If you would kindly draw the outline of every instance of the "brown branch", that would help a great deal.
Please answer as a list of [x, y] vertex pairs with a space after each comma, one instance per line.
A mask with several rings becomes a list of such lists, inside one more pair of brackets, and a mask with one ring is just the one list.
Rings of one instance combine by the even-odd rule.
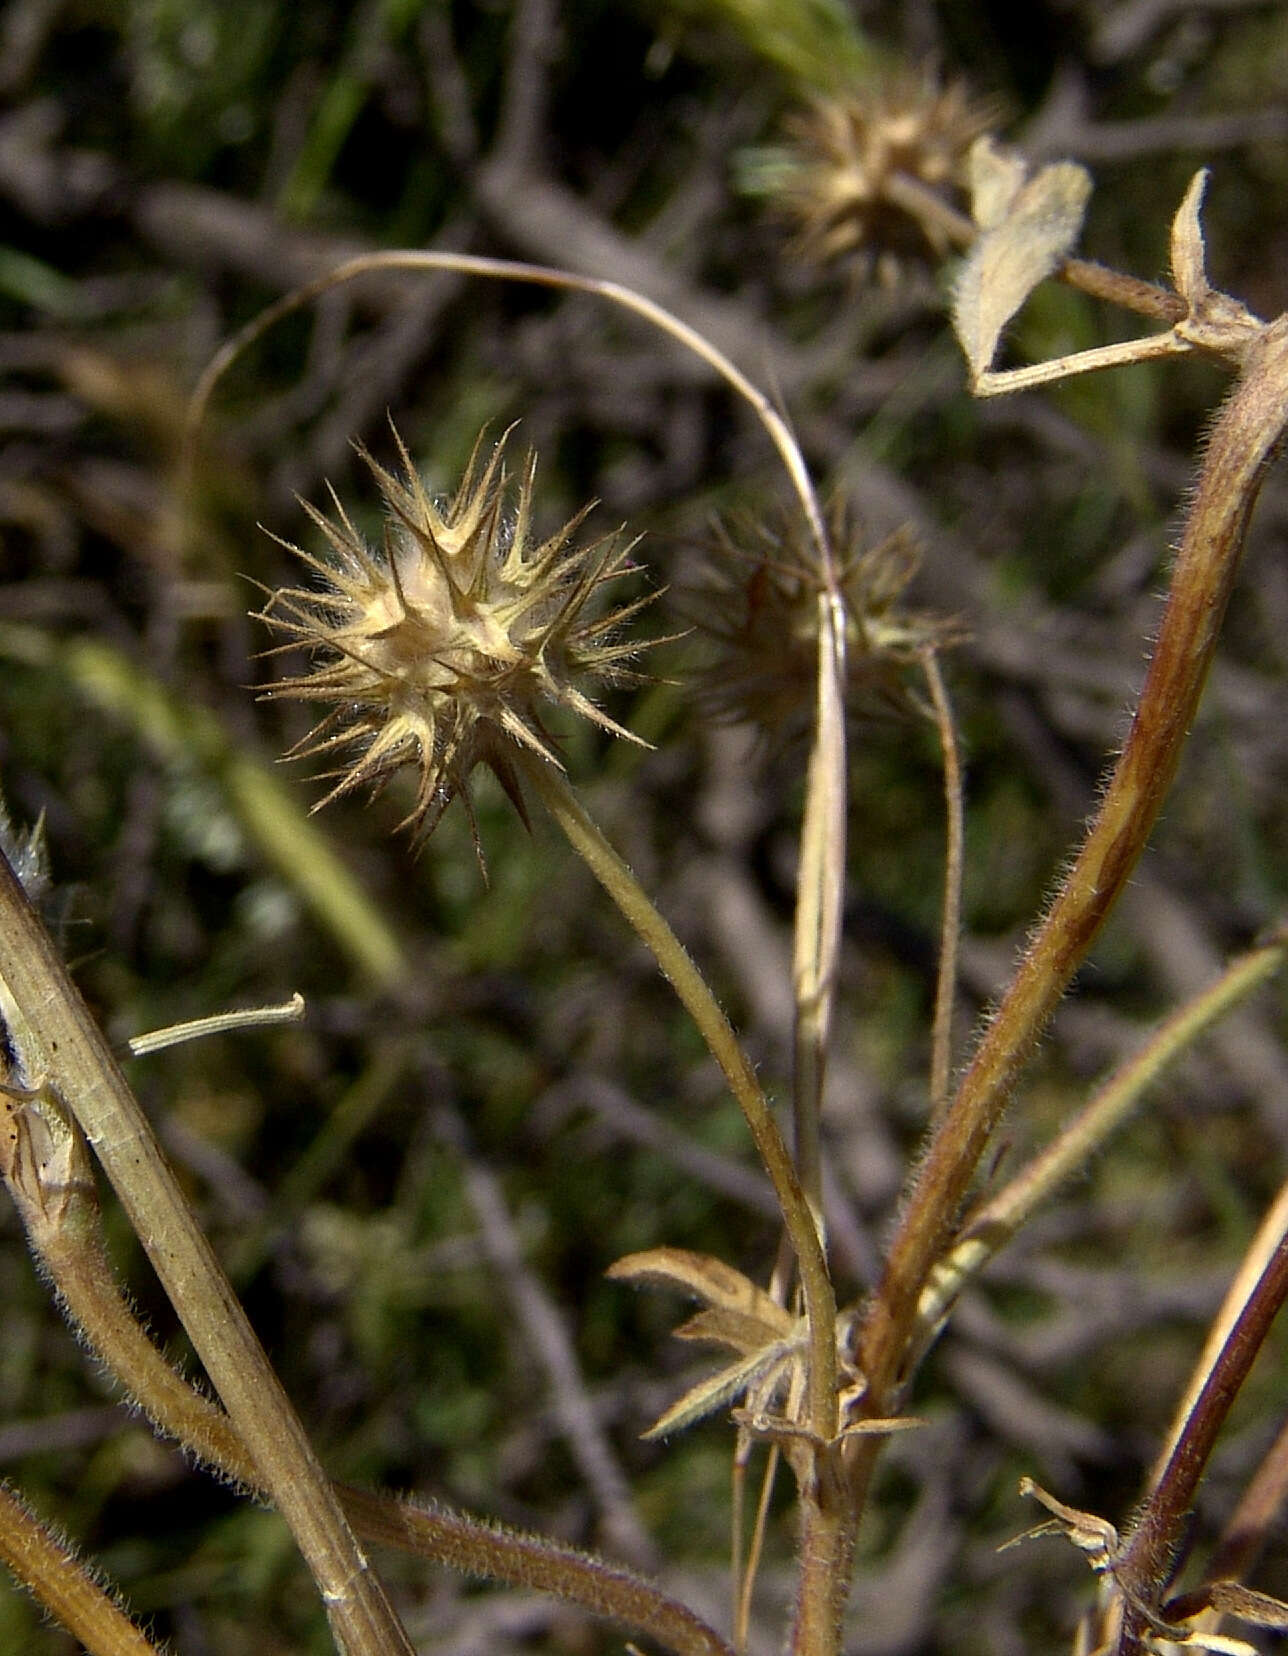
[[[1254, 504], [1288, 415], [1288, 317], [1266, 327], [1248, 352], [1242, 377], [1213, 428], [1181, 541], [1159, 634], [1130, 733], [1083, 845], [963, 1079], [954, 1103], [918, 1171], [884, 1273], [861, 1332], [861, 1363], [871, 1387], [865, 1407], [877, 1415], [890, 1412], [922, 1289], [949, 1236], [980, 1158], [1004, 1112], [1017, 1076], [1132, 871], [1162, 806], [1203, 688]], [[860, 1492], [875, 1448], [861, 1442], [853, 1454], [856, 1493]]]
[[1135, 1656], [1149, 1627], [1149, 1613], [1157, 1613], [1179, 1555], [1184, 1526], [1217, 1437], [1288, 1292], [1288, 1236], [1286, 1232], [1251, 1291], [1203, 1385], [1159, 1479], [1144, 1504], [1127, 1544], [1115, 1563], [1112, 1574], [1126, 1604], [1118, 1656]]

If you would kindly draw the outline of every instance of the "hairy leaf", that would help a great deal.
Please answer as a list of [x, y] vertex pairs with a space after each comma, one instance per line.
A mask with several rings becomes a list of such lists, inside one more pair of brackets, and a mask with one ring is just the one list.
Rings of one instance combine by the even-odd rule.
[[961, 267], [954, 293], [952, 320], [974, 379], [986, 373], [992, 364], [1002, 331], [1037, 285], [1056, 268], [1077, 241], [1091, 188], [1090, 174], [1073, 162], [1048, 165], [1017, 188], [1013, 162], [981, 142], [971, 154], [977, 172], [976, 191], [980, 206], [988, 221]]

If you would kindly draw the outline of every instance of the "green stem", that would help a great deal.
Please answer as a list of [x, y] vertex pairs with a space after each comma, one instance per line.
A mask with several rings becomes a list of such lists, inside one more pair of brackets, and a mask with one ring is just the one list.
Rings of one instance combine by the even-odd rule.
[[811, 1433], [824, 1444], [837, 1436], [835, 1299], [816, 1225], [789, 1153], [754, 1072], [722, 1010], [692, 960], [630, 870], [586, 812], [562, 773], [549, 763], [516, 747], [513, 762], [636, 934], [645, 943], [693, 1019], [743, 1111], [760, 1157], [772, 1182], [798, 1262], [809, 1329], [809, 1421]]

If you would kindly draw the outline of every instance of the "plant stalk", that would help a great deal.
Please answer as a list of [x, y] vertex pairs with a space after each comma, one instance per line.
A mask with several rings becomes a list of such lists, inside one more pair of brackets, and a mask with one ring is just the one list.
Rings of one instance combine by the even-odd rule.
[[[1240, 379], [1213, 427], [1183, 532], [1157, 641], [1129, 735], [1078, 856], [1028, 948], [1010, 989], [987, 1030], [919, 1169], [860, 1337], [860, 1361], [870, 1385], [863, 1409], [886, 1415], [897, 1393], [922, 1291], [942, 1252], [983, 1151], [1004, 1113], [1015, 1080], [1136, 864], [1168, 791], [1204, 686], [1254, 504], [1288, 417], [1288, 318], [1279, 318], [1250, 343]], [[875, 1449], [858, 1443], [851, 1462], [856, 1494], [860, 1499]]]
[[[179, 1441], [189, 1453], [248, 1491], [265, 1496], [263, 1479], [227, 1414], [176, 1371], [140, 1325], [118, 1287], [104, 1245], [99, 1206], [84, 1138], [47, 1095], [34, 1094], [29, 1101], [10, 1106], [13, 1132], [0, 1136], [0, 1170], [20, 1212], [31, 1248], [57, 1288], [64, 1309], [99, 1360], [160, 1430]], [[444, 1508], [336, 1485], [335, 1494], [350, 1524], [364, 1540], [389, 1546], [467, 1574], [545, 1593], [650, 1636], [679, 1656], [732, 1656], [728, 1646], [703, 1621], [644, 1577], [590, 1555]], [[75, 1630], [58, 1603], [50, 1610]], [[118, 1646], [104, 1647], [104, 1656], [117, 1656]]]
[[322, 1595], [335, 1637], [346, 1656], [413, 1656], [411, 1646], [352, 1533], [293, 1410], [116, 1061], [7, 861], [0, 855], [0, 1003], [28, 1085], [44, 1087], [73, 1114], [115, 1188], [128, 1217], [256, 1467], [259, 1478], [292, 1531]]
[[758, 1081], [725, 1016], [694, 963], [628, 867], [587, 814], [565, 777], [552, 765], [516, 745], [512, 760], [633, 930], [647, 946], [697, 1026], [744, 1113], [756, 1147], [773, 1186], [798, 1263], [809, 1329], [808, 1412], [810, 1432], [824, 1444], [837, 1434], [835, 1297], [814, 1218], [790, 1155]]
[[1156, 1485], [1147, 1497], [1126, 1546], [1115, 1563], [1114, 1578], [1125, 1605], [1119, 1656], [1137, 1656], [1150, 1629], [1141, 1607], [1155, 1610], [1170, 1581], [1179, 1556], [1185, 1524], [1217, 1437], [1288, 1292], [1288, 1233], [1283, 1234], [1242, 1308], [1202, 1386]]
[[840, 603], [824, 591], [818, 596], [818, 671], [814, 733], [807, 771], [795, 910], [793, 967], [794, 1025], [793, 1093], [796, 1172], [822, 1239], [825, 1235], [822, 1183], [821, 1118], [844, 897], [847, 829], [846, 744], [844, 701], [845, 663], [844, 615]]
[[0, 1483], [0, 1558], [52, 1616], [82, 1644], [89, 1656], [159, 1656], [158, 1649], [138, 1629], [111, 1596], [80, 1562], [71, 1548], [44, 1525], [6, 1485]]
[[1209, 1027], [1281, 969], [1288, 946], [1288, 938], [1282, 930], [1269, 941], [1233, 960], [1217, 981], [1165, 1020], [1152, 1034], [1142, 1049], [1125, 1062], [1099, 1089], [1056, 1138], [998, 1192], [968, 1214], [950, 1253], [937, 1265], [919, 1306], [920, 1333], [915, 1348], [920, 1357], [943, 1323], [963, 1287], [1016, 1235], [1032, 1215], [1065, 1182], [1083, 1168], [1127, 1119], [1165, 1068], [1193, 1046]]

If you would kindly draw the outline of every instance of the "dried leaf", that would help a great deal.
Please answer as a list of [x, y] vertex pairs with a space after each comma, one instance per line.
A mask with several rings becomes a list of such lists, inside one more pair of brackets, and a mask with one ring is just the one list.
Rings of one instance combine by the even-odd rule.
[[1174, 218], [1171, 230], [1170, 251], [1173, 278], [1177, 292], [1189, 305], [1192, 311], [1199, 309], [1210, 288], [1206, 272], [1204, 239], [1200, 221], [1200, 211], [1209, 174], [1207, 169], [1200, 169], [1193, 177], [1181, 205]]
[[661, 1247], [628, 1255], [615, 1262], [605, 1274], [610, 1278], [638, 1283], [647, 1282], [683, 1289], [712, 1307], [741, 1313], [763, 1322], [768, 1330], [785, 1337], [794, 1328], [794, 1319], [766, 1293], [743, 1274], [715, 1257], [675, 1248]]
[[795, 1354], [798, 1348], [796, 1340], [789, 1340], [768, 1347], [721, 1370], [689, 1390], [642, 1435], [646, 1440], [664, 1436], [693, 1424], [726, 1405], [770, 1374], [773, 1369]]
[[[786, 1317], [786, 1328], [780, 1322], [770, 1327], [759, 1317], [725, 1308], [703, 1310], [674, 1330], [675, 1338], [691, 1341], [704, 1341], [726, 1346], [744, 1356], [750, 1356], [771, 1344], [780, 1342], [792, 1332], [792, 1320]], [[805, 1328], [802, 1322], [798, 1327], [797, 1337], [802, 1346], [805, 1338]]]
[[1268, 1594], [1251, 1589], [1233, 1581], [1218, 1581], [1209, 1586], [1207, 1594], [1211, 1608], [1253, 1624], [1278, 1631], [1288, 1631], [1288, 1604]]
[[[999, 222], [981, 234], [965, 260], [956, 284], [953, 305], [953, 325], [975, 380], [987, 373], [996, 352], [1001, 332], [1035, 288], [1071, 250], [1077, 240], [1091, 188], [1090, 174], [1076, 163], [1064, 162], [1046, 166], [1017, 190]], [[996, 198], [1000, 201], [1005, 189], [999, 181]], [[995, 210], [996, 202], [988, 201], [988, 210]]]
[[[820, 1442], [807, 1428], [781, 1416], [762, 1410], [740, 1409], [733, 1411], [733, 1417], [740, 1427], [757, 1437], [773, 1440], [785, 1445], [797, 1441]], [[841, 1439], [859, 1436], [892, 1435], [925, 1426], [928, 1422], [922, 1417], [903, 1416], [865, 1419], [847, 1423], [842, 1429]]]
[[1053, 1514], [1052, 1518], [1008, 1542], [1000, 1550], [1004, 1550], [1025, 1539], [1056, 1533], [1062, 1534], [1087, 1556], [1090, 1567], [1099, 1573], [1109, 1568], [1119, 1553], [1119, 1535], [1114, 1525], [1095, 1514], [1068, 1506], [1038, 1486], [1031, 1478], [1024, 1476], [1019, 1480], [1019, 1493], [1023, 1496], [1031, 1496]]
[[992, 229], [1002, 222], [1010, 211], [1027, 175], [1027, 165], [1019, 152], [999, 146], [992, 137], [986, 134], [980, 137], [972, 146], [968, 159], [968, 169], [972, 216], [980, 231]]

